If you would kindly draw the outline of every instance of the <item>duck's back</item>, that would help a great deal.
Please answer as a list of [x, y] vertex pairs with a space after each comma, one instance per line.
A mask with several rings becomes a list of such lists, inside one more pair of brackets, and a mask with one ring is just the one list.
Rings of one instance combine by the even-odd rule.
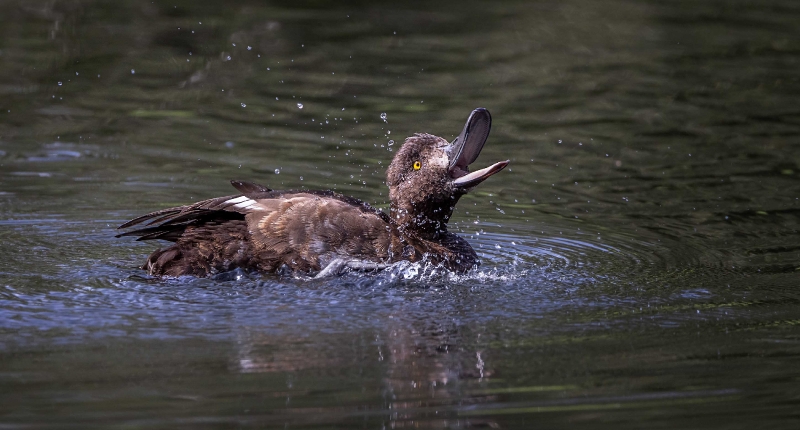
[[160, 210], [131, 221], [120, 227], [127, 227], [148, 221], [152, 226], [122, 234], [128, 236], [139, 236], [139, 240], [161, 239], [173, 241], [175, 245], [153, 252], [143, 267], [151, 274], [174, 276], [188, 275], [201, 276], [238, 268], [268, 272], [274, 272], [284, 268], [304, 272], [317, 272], [337, 258], [344, 258], [383, 262], [388, 259], [391, 240], [388, 218], [384, 213], [358, 200], [328, 191], [273, 191], [258, 185], [241, 182], [232, 183], [243, 194], [206, 200], [192, 205]]

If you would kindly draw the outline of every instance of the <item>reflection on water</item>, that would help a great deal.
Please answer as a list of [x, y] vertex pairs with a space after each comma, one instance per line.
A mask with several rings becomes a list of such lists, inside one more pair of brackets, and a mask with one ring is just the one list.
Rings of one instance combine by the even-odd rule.
[[[737, 3], [576, 2], [547, 2], [325, 5], [245, 2], [234, 6], [188, 2], [5, 2], [0, 8], [0, 411], [7, 426], [184, 427], [513, 428], [660, 424], [671, 427], [785, 426], [797, 418], [800, 342], [797, 283], [800, 190], [798, 160], [798, 10], [791, 2]], [[236, 273], [217, 279], [154, 280], [137, 269], [153, 245], [113, 239], [116, 224], [147, 211], [233, 193], [229, 179], [254, 180], [274, 188], [332, 188], [385, 208], [384, 171], [395, 149], [412, 132], [430, 132], [451, 138], [459, 131], [465, 114], [478, 105], [491, 109], [495, 123], [485, 159], [512, 159], [510, 167], [460, 200], [451, 228], [471, 241], [483, 262], [478, 269], [459, 276], [424, 264], [400, 264], [373, 275], [351, 274], [328, 280]]]

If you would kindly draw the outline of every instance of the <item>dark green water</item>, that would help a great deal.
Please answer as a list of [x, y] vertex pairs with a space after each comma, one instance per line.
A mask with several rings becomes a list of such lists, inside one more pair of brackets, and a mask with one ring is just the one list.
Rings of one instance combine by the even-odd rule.
[[[800, 7], [795, 1], [319, 2], [17, 1], [0, 4], [0, 428], [797, 428], [800, 423]], [[493, 132], [477, 165], [510, 158], [513, 164], [461, 200], [452, 224], [482, 255], [482, 268], [461, 277], [405, 265], [376, 275], [315, 280], [259, 275], [232, 280], [149, 280], [138, 267], [155, 244], [113, 238], [117, 224], [148, 211], [232, 193], [228, 179], [252, 180], [276, 188], [332, 189], [385, 206], [384, 170], [403, 138], [418, 131], [454, 138], [472, 108], [486, 106], [494, 116]]]

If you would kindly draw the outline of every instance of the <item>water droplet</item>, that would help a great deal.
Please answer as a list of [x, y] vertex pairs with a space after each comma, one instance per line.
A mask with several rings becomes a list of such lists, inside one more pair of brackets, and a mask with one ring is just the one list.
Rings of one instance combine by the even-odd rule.
[[241, 107], [245, 108], [246, 106], [246, 104], [245, 103], [241, 103]]
[[394, 140], [389, 140], [388, 142], [388, 146], [392, 146], [395, 143]]
[[233, 148], [234, 146], [234, 142], [230, 141], [226, 141], [228, 142], [225, 142], [225, 146], [228, 148]]
[[63, 84], [63, 83], [59, 81], [58, 84], [58, 86], [62, 86]]
[[303, 109], [304, 107], [305, 106], [301, 103], [297, 103], [298, 110], [299, 109]]
[[280, 169], [278, 168], [277, 167], [274, 171], [275, 174], [280, 174]]
[[131, 69], [131, 74], [135, 74], [135, 69]]
[[387, 114], [384, 112], [380, 114], [380, 118], [385, 122], [387, 122]]
[[251, 46], [247, 46], [247, 50], [249, 51], [253, 49], [252, 48]]

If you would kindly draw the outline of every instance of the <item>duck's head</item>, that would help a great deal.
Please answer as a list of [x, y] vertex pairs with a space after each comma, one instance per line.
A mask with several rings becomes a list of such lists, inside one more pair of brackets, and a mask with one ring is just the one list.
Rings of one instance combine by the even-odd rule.
[[387, 171], [387, 183], [390, 189], [391, 210], [389, 214], [400, 230], [411, 229], [423, 236], [434, 236], [446, 231], [446, 225], [459, 198], [481, 182], [506, 167], [508, 160], [495, 163], [488, 167], [470, 173], [469, 167], [478, 157], [488, 137], [491, 125], [491, 117], [487, 109], [477, 108], [470, 115], [462, 131], [451, 143], [442, 138], [428, 134], [416, 134], [406, 140], [393, 159]]

